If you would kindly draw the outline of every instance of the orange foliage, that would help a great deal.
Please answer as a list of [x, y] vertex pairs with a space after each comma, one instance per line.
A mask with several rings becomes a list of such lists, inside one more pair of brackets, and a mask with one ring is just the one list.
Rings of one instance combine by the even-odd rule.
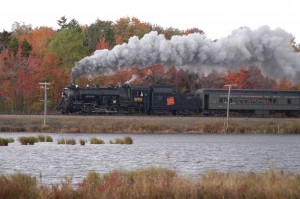
[[51, 38], [52, 39], [55, 35], [56, 34], [55, 31], [53, 29], [46, 27], [42, 27], [38, 29], [37, 29], [32, 32], [31, 40], [29, 40], [29, 43], [31, 43], [33, 51], [33, 52], [37, 53], [41, 53], [43, 50], [47, 48], [47, 45]]
[[282, 90], [292, 90], [292, 84], [290, 80], [285, 77], [283, 78], [281, 78], [278, 85], [277, 84], [277, 89]]
[[[116, 35], [116, 43], [119, 44], [124, 42], [128, 42], [128, 40], [132, 35], [130, 23], [131, 21], [129, 17], [124, 17], [126, 18], [121, 18], [118, 20], [117, 20], [115, 25], [114, 28]], [[122, 42], [119, 41], [121, 36], [122, 40]]]

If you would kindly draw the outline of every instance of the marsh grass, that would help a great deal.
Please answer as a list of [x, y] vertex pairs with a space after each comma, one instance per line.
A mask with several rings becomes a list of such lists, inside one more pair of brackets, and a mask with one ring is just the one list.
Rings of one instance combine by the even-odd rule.
[[86, 142], [84, 139], [80, 139], [79, 143], [80, 141], [80, 145], [84, 146]]
[[22, 136], [23, 137], [19, 137], [19, 141], [21, 144], [22, 145], [34, 145], [37, 141], [38, 143], [38, 138], [33, 136], [28, 137]]
[[60, 138], [62, 139], [58, 139], [58, 144], [66, 144], [66, 142], [64, 138]]
[[75, 145], [76, 144], [76, 140], [74, 139], [67, 139], [66, 142], [67, 145]]
[[8, 146], [9, 142], [9, 139], [5, 138], [1, 138], [0, 136], [0, 146]]
[[46, 136], [46, 142], [53, 142], [53, 138], [50, 136]]
[[39, 142], [45, 142], [46, 138], [44, 135], [38, 135], [37, 137]]
[[105, 143], [102, 139], [98, 139], [94, 137], [90, 139], [90, 143], [93, 144], [105, 144]]
[[184, 177], [171, 170], [156, 168], [147, 168], [133, 171], [112, 171], [103, 175], [95, 172], [89, 172], [85, 178], [75, 186], [72, 182], [72, 178], [65, 179], [60, 185], [40, 185], [35, 178], [24, 174], [0, 175], [0, 198], [5, 198], [9, 199], [18, 198], [52, 198], [77, 199], [81, 198], [90, 199], [100, 199], [104, 198], [115, 199], [123, 198], [128, 199], [146, 198], [150, 199], [159, 198], [183, 198], [187, 199], [202, 198], [213, 198], [236, 199], [241, 198], [248, 199], [257, 198], [262, 199], [285, 198], [299, 198], [300, 192], [300, 175], [295, 173], [287, 173], [283, 171], [271, 170], [260, 173], [248, 172], [250, 173], [232, 172], [225, 173], [213, 171], [204, 174], [197, 177]]
[[127, 136], [122, 139], [118, 138], [116, 138], [115, 141], [110, 140], [110, 144], [133, 144], [133, 139], [131, 137]]
[[7, 138], [8, 143], [13, 143], [14, 141], [14, 139], [12, 138]]
[[230, 118], [229, 123], [229, 127], [226, 132], [224, 130], [224, 123], [227, 118], [188, 117], [141, 117], [137, 116], [133, 117], [129, 116], [125, 117], [103, 116], [69, 117], [48, 118], [48, 126], [43, 126], [42, 120], [39, 118], [15, 118], [12, 116], [7, 118], [1, 118], [0, 123], [0, 131], [5, 132], [36, 132], [79, 133], [77, 132], [86, 133], [163, 133], [167, 134], [176, 133], [257, 133], [287, 133], [300, 134], [300, 120], [296, 119], [266, 118]]

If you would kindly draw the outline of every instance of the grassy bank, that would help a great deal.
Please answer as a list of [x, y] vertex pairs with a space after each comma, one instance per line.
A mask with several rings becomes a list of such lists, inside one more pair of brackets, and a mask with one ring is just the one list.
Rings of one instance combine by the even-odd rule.
[[74, 199], [79, 198], [91, 199], [98, 198], [107, 198], [111, 199], [128, 198], [132, 199], [139, 198], [228, 198], [232, 199], [237, 198], [258, 198], [262, 199], [267, 198], [300, 198], [300, 175], [281, 171], [276, 171], [272, 170], [262, 173], [246, 173], [230, 172], [226, 173], [214, 172], [207, 173], [199, 177], [189, 178], [179, 176], [176, 172], [169, 170], [154, 168], [149, 168], [128, 172], [114, 171], [108, 174], [101, 175], [97, 173], [93, 172], [88, 173], [84, 180], [75, 186], [70, 179], [64, 180], [62, 185], [42, 185], [33, 177], [23, 174], [15, 174], [7, 176], [0, 176], [0, 198], [12, 199], [19, 198], [29, 198], [33, 199], [38, 198], [62, 198], [66, 199], [70, 198]]
[[229, 121], [229, 126], [226, 132], [224, 129], [226, 118], [185, 117], [138, 117], [100, 116], [72, 116], [58, 117], [52, 116], [47, 119], [47, 125], [43, 127], [43, 119], [40, 117], [27, 117], [23, 118], [14, 116], [1, 118], [0, 115], [0, 132], [40, 132], [85, 133], [277, 133], [300, 134], [300, 119], [260, 118], [231, 118]]

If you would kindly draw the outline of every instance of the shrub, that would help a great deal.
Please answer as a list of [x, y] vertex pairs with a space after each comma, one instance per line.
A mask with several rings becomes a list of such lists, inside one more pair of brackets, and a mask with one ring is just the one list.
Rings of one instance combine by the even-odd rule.
[[102, 139], [98, 139], [94, 137], [95, 138], [91, 138], [90, 140], [91, 144], [104, 144], [104, 141]]
[[19, 136], [19, 140], [22, 146], [23, 145], [29, 145], [27, 144], [31, 145], [34, 145], [34, 143], [38, 142], [38, 138], [32, 136], [28, 137], [22, 137], [24, 136], [20, 137]]
[[76, 144], [76, 140], [74, 139], [67, 139], [66, 142], [66, 144], [71, 145], [75, 145]]
[[58, 140], [58, 144], [65, 144], [66, 142], [64, 138], [62, 138]]
[[85, 145], [85, 140], [81, 139], [80, 140], [80, 145], [83, 145], [81, 146]]
[[0, 139], [0, 146], [8, 146], [8, 142], [9, 144], [8, 139], [2, 138], [0, 138]]
[[39, 142], [45, 142], [45, 138], [46, 139], [44, 135], [40, 135], [37, 137]]
[[110, 140], [110, 144], [133, 144], [133, 139], [130, 137], [128, 136], [122, 139], [118, 139], [120, 138], [115, 139], [115, 141], [114, 142]]
[[128, 136], [124, 138], [124, 143], [127, 144], [133, 144], [133, 139], [130, 137]]
[[53, 138], [51, 136], [47, 136], [46, 138], [46, 142], [53, 142]]
[[13, 143], [14, 141], [14, 139], [12, 138], [7, 138], [8, 143]]
[[37, 183], [36, 177], [32, 177], [26, 174], [17, 173], [12, 175], [7, 176], [3, 175], [0, 175], [0, 198], [14, 199], [19, 198], [39, 198], [39, 189]]

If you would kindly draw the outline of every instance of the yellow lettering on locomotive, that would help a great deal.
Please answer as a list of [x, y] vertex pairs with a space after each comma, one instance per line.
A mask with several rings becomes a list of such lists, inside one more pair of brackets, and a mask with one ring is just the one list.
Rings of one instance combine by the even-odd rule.
[[138, 97], [137, 97], [133, 99], [135, 100], [133, 101], [138, 102], [142, 102], [142, 98]]
[[167, 100], [167, 105], [170, 106], [175, 104], [175, 100], [174, 97], [168, 97]]

